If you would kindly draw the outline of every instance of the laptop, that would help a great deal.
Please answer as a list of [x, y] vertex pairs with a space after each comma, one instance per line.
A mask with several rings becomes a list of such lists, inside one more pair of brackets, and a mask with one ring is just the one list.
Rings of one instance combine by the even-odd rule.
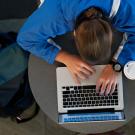
[[93, 67], [96, 69], [96, 73], [92, 75], [86, 80], [81, 80], [80, 84], [76, 84], [67, 68], [68, 67], [58, 67], [56, 70], [57, 88], [57, 92], [58, 110], [59, 120], [58, 120], [60, 124], [65, 123], [88, 122], [111, 121], [121, 121], [125, 120], [124, 109], [123, 91], [122, 74], [120, 73], [118, 77], [117, 87], [115, 88], [115, 92], [111, 95], [106, 96], [102, 95], [99, 95], [99, 93], [96, 93], [96, 82], [100, 75], [105, 65], [97, 65]]

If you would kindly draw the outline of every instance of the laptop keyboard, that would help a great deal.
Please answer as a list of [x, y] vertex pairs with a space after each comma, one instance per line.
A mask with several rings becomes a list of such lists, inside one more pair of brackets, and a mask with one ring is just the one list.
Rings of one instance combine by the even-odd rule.
[[116, 86], [115, 91], [112, 95], [105, 96], [103, 95], [99, 95], [99, 93], [96, 93], [96, 85], [89, 85], [87, 86], [68, 86], [62, 87], [63, 91], [63, 108], [69, 108], [84, 107], [101, 106], [113, 106], [118, 105], [118, 91]]

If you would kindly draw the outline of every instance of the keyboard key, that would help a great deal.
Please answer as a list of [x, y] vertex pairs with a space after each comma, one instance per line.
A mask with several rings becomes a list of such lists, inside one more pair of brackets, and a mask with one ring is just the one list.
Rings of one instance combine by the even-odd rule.
[[71, 98], [71, 101], [74, 101], [74, 98]]
[[113, 99], [118, 99], [118, 96], [113, 96]]
[[63, 95], [63, 99], [64, 98], [70, 97], [67, 95]]
[[63, 102], [63, 105], [68, 105], [68, 102]]
[[89, 97], [93, 96], [91, 95], [93, 94], [89, 93]]
[[70, 94], [70, 91], [63, 91], [63, 94]]
[[91, 101], [88, 101], [88, 104], [91, 104]]
[[71, 90], [73, 91], [70, 91], [71, 94], [74, 94], [75, 91]]
[[74, 96], [70, 94], [70, 97], [72, 97]]
[[82, 88], [82, 86], [78, 86], [78, 90], [81, 90]]
[[88, 97], [90, 95], [86, 94], [85, 93], [85, 97]]
[[95, 104], [95, 101], [92, 101], [92, 104]]
[[66, 90], [69, 90], [71, 88], [67, 87], [66, 86]]
[[107, 103], [107, 101], [105, 100], [103, 100], [103, 103]]
[[112, 99], [112, 96], [110, 96], [109, 99]]
[[97, 87], [94, 85], [90, 85], [86, 86], [83, 86], [83, 89], [95, 89]]
[[85, 101], [85, 98], [83, 96], [82, 101]]
[[81, 97], [84, 97], [84, 94], [81, 94]]
[[79, 93], [83, 93], [83, 91], [81, 90], [79, 90]]
[[96, 101], [96, 104], [99, 104], [99, 101]]
[[90, 100], [93, 100], [93, 97], [90, 97]]
[[83, 90], [83, 93], [87, 93], [87, 91], [85, 90]]
[[112, 101], [108, 100], [107, 99], [107, 103], [110, 103]]
[[119, 94], [116, 92], [115, 92], [111, 95], [116, 96]]
[[91, 92], [89, 91], [91, 90], [87, 90], [87, 93]]
[[106, 98], [103, 96], [102, 95], [101, 100], [104, 100]]
[[83, 104], [83, 101], [81, 101], [81, 104]]

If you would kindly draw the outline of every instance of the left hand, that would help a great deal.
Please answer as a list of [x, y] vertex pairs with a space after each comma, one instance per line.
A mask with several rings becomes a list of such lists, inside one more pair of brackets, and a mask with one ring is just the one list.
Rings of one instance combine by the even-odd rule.
[[100, 95], [104, 95], [108, 96], [106, 95], [111, 94], [115, 91], [115, 88], [117, 84], [117, 77], [119, 73], [114, 71], [112, 67], [112, 65], [107, 65], [103, 70], [97, 82], [96, 86], [96, 90], [99, 94], [100, 92]]

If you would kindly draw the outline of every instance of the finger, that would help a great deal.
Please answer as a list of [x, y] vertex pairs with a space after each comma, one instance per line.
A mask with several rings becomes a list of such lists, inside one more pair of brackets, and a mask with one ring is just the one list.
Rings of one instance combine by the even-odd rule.
[[74, 80], [76, 84], [80, 84], [80, 80], [79, 79], [75, 73], [73, 73], [69, 70], [73, 79]]
[[80, 84], [80, 81], [78, 77], [76, 77], [78, 76], [74, 74], [72, 75], [75, 82], [75, 83]]
[[108, 82], [104, 81], [106, 82], [103, 82], [101, 87], [100, 94], [100, 95], [104, 95], [106, 88], [108, 84]]
[[95, 69], [93, 67], [86, 63], [82, 63], [81, 66], [81, 67], [85, 68], [91, 72], [94, 73], [95, 71]]
[[80, 79], [84, 80], [87, 79], [87, 76], [81, 72], [78, 72], [77, 75]]
[[96, 91], [98, 94], [102, 85], [102, 81], [100, 79], [96, 84]]
[[91, 72], [85, 68], [83, 68], [82, 67], [81, 72], [87, 76], [88, 78], [91, 74]]
[[111, 88], [110, 95], [112, 95], [113, 94], [117, 85], [117, 83], [113, 83], [112, 86], [112, 90]]
[[111, 91], [112, 87], [112, 83], [108, 83], [107, 88], [106, 86], [105, 96], [107, 96]]

